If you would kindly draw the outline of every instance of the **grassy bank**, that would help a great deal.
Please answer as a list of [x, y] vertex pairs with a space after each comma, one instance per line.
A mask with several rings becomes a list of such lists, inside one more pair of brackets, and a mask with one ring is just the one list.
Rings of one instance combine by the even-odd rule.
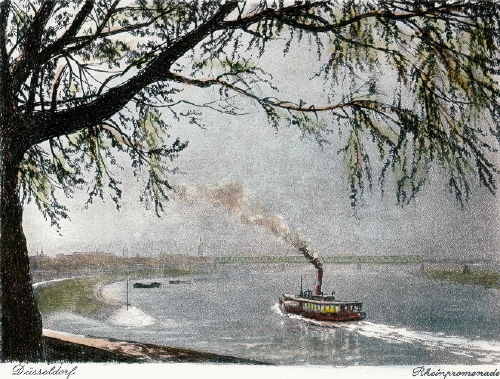
[[449, 281], [464, 284], [478, 285], [496, 288], [500, 288], [499, 282], [500, 278], [500, 273], [491, 271], [486, 271], [480, 270], [468, 272], [463, 273], [463, 270], [435, 270], [431, 269], [424, 271], [425, 275], [430, 278], [435, 279]]
[[37, 301], [38, 307], [41, 313], [48, 313], [60, 311], [67, 311], [82, 314], [91, 314], [96, 313], [101, 310], [105, 310], [111, 308], [108, 304], [98, 298], [96, 294], [96, 287], [104, 280], [97, 278], [79, 278], [75, 279], [70, 279], [52, 283], [36, 288], [35, 293], [35, 297]]

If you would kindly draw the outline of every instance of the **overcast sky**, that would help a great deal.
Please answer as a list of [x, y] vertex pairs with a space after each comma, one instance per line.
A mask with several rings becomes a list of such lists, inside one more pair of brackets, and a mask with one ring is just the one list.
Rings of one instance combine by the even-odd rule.
[[[170, 134], [189, 141], [189, 146], [174, 163], [185, 173], [171, 177], [171, 182], [180, 185], [213, 185], [223, 181], [240, 183], [246, 188], [249, 202], [260, 204], [282, 217], [291, 228], [299, 230], [309, 239], [311, 246], [321, 254], [414, 254], [444, 257], [457, 256], [496, 257], [500, 240], [499, 199], [480, 188], [475, 189], [469, 204], [462, 211], [452, 195], [448, 193], [443, 179], [436, 174], [417, 197], [415, 202], [403, 208], [397, 206], [390, 182], [384, 199], [378, 191], [372, 195], [366, 194], [364, 203], [355, 211], [350, 207], [349, 190], [342, 159], [336, 152], [339, 147], [333, 134], [332, 145], [320, 148], [316, 142], [302, 139], [300, 131], [293, 128], [282, 128], [277, 131], [269, 126], [263, 113], [249, 101], [242, 100], [246, 115], [236, 117], [207, 112], [205, 119], [207, 129], [175, 124]], [[295, 253], [283, 241], [257, 226], [245, 225], [224, 208], [205, 203], [185, 204], [173, 201], [167, 205], [165, 217], [159, 219], [139, 202], [139, 189], [129, 170], [119, 174], [124, 183], [122, 209], [116, 212], [113, 203], [96, 201], [86, 210], [83, 206], [85, 194], [78, 194], [75, 199], [64, 201], [70, 210], [71, 221], [62, 220], [60, 236], [31, 204], [25, 207], [24, 224], [29, 249], [32, 253], [42, 248], [48, 254], [67, 252], [96, 250], [120, 253], [125, 245], [130, 254], [182, 253], [196, 254], [199, 241], [203, 241], [205, 254], [272, 254]], [[268, 54], [262, 62], [273, 72], [285, 98], [295, 93], [304, 98], [325, 100], [320, 83], [309, 80], [310, 55], [295, 56], [284, 65], [282, 54]], [[185, 95], [194, 101], [204, 102], [216, 91], [203, 91], [186, 91]]]

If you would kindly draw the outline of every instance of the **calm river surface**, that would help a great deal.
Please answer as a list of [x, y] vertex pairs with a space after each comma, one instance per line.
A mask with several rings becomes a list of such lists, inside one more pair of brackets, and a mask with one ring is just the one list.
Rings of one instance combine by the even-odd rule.
[[185, 278], [189, 283], [169, 284], [169, 278], [157, 278], [162, 284], [161, 288], [141, 289], [129, 287], [130, 309], [125, 308], [126, 283], [121, 281], [104, 287], [104, 295], [125, 304], [107, 320], [98, 320], [67, 313], [52, 314], [44, 316], [44, 327], [84, 335], [108, 337], [184, 347], [280, 364], [345, 365], [486, 364], [500, 363], [500, 291], [476, 286], [448, 283], [427, 279], [421, 275], [417, 266], [403, 265], [363, 265], [360, 269], [354, 265], [325, 265], [324, 292], [334, 289], [339, 300], [361, 300], [368, 318], [361, 322], [337, 324], [336, 328], [326, 323], [308, 321], [296, 316], [289, 317], [281, 313], [277, 305], [280, 292], [298, 293], [301, 274], [304, 279], [304, 289], [314, 286], [315, 271], [312, 266], [299, 264], [287, 265], [262, 265], [221, 265], [214, 272]]

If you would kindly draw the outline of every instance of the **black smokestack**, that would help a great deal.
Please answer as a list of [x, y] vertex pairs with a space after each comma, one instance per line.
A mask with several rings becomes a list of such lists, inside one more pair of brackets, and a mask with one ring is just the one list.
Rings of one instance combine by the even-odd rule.
[[314, 290], [314, 294], [317, 295], [321, 295], [322, 291], [321, 292], [322, 287], [323, 269], [322, 264], [318, 257], [314, 254], [312, 254], [306, 246], [301, 246], [300, 248], [299, 246], [299, 251], [313, 264], [317, 271], [317, 278], [316, 285]]

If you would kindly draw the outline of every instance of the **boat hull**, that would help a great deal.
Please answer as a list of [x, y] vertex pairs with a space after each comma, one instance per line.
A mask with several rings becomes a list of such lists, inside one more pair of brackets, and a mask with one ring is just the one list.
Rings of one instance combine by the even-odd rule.
[[282, 310], [287, 313], [299, 315], [303, 317], [320, 321], [339, 322], [359, 321], [366, 318], [366, 313], [361, 311], [361, 303], [357, 302], [326, 301], [306, 299], [294, 296], [287, 296], [283, 295], [280, 299], [280, 305]]

